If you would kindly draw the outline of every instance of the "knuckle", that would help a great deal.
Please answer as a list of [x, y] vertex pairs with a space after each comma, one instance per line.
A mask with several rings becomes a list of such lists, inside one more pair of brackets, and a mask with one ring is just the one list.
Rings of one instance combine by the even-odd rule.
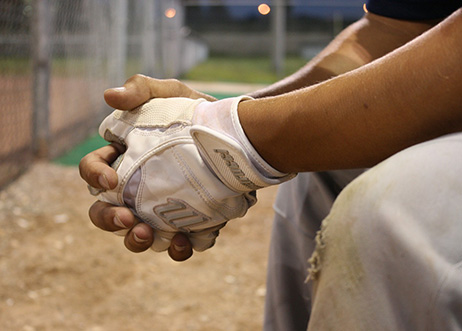
[[79, 173], [82, 179], [83, 179], [89, 183], [90, 185], [90, 182], [89, 182], [92, 178], [92, 173], [89, 166], [88, 159], [82, 159], [80, 163], [79, 164]]
[[85, 158], [82, 158], [80, 162], [79, 163], [78, 170], [79, 168], [79, 173], [81, 177], [81, 178], [85, 179], [86, 177], [85, 178], [86, 173], [85, 172], [86, 166], [86, 162]]
[[129, 83], [143, 81], [146, 79], [146, 76], [141, 74], [136, 74], [134, 75], [133, 75], [126, 80], [126, 83]]
[[186, 85], [177, 79], [173, 78], [169, 79], [165, 81], [170, 85], [170, 87], [174, 92], [174, 94], [176, 94], [180, 96], [185, 96], [185, 92], [189, 90], [188, 89]]
[[79, 163], [79, 169], [85, 169], [85, 168], [87, 165], [89, 161], [90, 156], [88, 155], [90, 154], [86, 154], [86, 155], [82, 157]]
[[99, 174], [92, 170], [89, 163], [87, 162], [81, 162], [79, 165], [79, 173], [82, 179], [92, 186], [98, 186], [98, 188], [100, 188], [98, 182], [98, 176]]
[[115, 215], [113, 208], [111, 208], [106, 204], [100, 201], [96, 201], [89, 209], [89, 216], [94, 225], [103, 230], [107, 231], [111, 231], [112, 226], [113, 222], [112, 221]]
[[99, 221], [98, 214], [98, 201], [94, 203], [90, 206], [88, 213], [89, 217], [93, 224], [95, 224], [97, 227], [98, 225], [98, 219]]
[[172, 78], [171, 81], [172, 79], [172, 83], [173, 83], [180, 87], [185, 87], [186, 85], [179, 80], [178, 79]]
[[124, 153], [126, 150], [126, 146], [125, 146], [121, 144], [116, 142], [112, 142], [109, 146], [114, 149], [114, 151], [117, 155], [117, 156]]
[[177, 79], [173, 78], [168, 78], [170, 79], [165, 79], [166, 84], [167, 83], [174, 84], [181, 84], [179, 85], [183, 84]]

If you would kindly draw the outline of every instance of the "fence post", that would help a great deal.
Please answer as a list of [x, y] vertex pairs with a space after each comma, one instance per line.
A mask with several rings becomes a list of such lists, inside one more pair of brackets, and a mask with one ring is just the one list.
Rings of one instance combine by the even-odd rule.
[[32, 42], [33, 72], [34, 77], [33, 86], [33, 149], [36, 156], [42, 158], [49, 157], [50, 124], [49, 126], [49, 107], [50, 63], [51, 63], [50, 22], [51, 17], [49, 0], [34, 0], [34, 11], [32, 23], [33, 43]]
[[274, 6], [274, 12], [271, 23], [272, 27], [272, 38], [274, 42], [273, 47], [272, 57], [272, 61], [273, 67], [278, 77], [282, 77], [284, 73], [284, 65], [286, 42], [286, 5], [285, 0], [276, 0]]
[[127, 0], [112, 0], [110, 3], [111, 18], [110, 22], [111, 26], [110, 33], [111, 34], [110, 53], [108, 61], [108, 66], [110, 83], [113, 86], [118, 86], [123, 84], [127, 77], [125, 77], [126, 73], [127, 55], [127, 21], [128, 5]]
[[155, 76], [157, 59], [156, 56], [156, 32], [155, 25], [156, 19], [155, 15], [156, 11], [156, 7], [155, 0], [144, 0], [142, 3], [143, 8], [142, 17], [141, 33], [140, 33], [142, 37], [141, 42], [141, 69], [143, 73], [149, 76]]

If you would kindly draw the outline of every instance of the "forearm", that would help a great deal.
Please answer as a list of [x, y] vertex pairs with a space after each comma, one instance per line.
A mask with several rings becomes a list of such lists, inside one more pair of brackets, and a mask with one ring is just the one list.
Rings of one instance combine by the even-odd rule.
[[462, 52], [460, 45], [462, 38], [462, 10], [458, 11], [436, 27], [402, 47], [378, 60], [351, 72], [317, 85], [275, 97], [243, 102], [238, 109], [242, 125], [249, 139], [265, 160], [281, 171], [294, 172], [363, 167], [369, 167], [402, 149], [417, 143], [448, 133], [462, 130], [462, 79], [462, 67], [460, 63]]
[[312, 60], [295, 73], [274, 84], [250, 94], [253, 98], [258, 98], [278, 95], [309, 86], [355, 69], [378, 58], [403, 45], [434, 25], [436, 21], [416, 22], [401, 21], [370, 14], [366, 14], [363, 18], [348, 27], [343, 31], [321, 52]]

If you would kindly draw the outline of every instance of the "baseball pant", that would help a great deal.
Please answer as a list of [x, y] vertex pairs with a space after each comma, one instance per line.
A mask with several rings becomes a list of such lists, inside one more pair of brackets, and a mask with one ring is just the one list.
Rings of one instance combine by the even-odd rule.
[[346, 170], [320, 173], [301, 173], [294, 179], [280, 185], [276, 201], [274, 206], [275, 212], [269, 256], [267, 280], [267, 294], [265, 300], [265, 311], [264, 330], [269, 331], [283, 330], [287, 331], [306, 330], [311, 308], [311, 283], [306, 283], [309, 265], [308, 260], [315, 249], [315, 237], [323, 219], [327, 216], [338, 193], [353, 179], [359, 175], [364, 170]]
[[[308, 216], [302, 203], [292, 203], [298, 189], [314, 186], [312, 176], [308, 176], [308, 183], [300, 184], [293, 182], [281, 189], [281, 194], [276, 203], [275, 232], [271, 248], [268, 275], [268, 292], [266, 304], [265, 330], [368, 330], [462, 330], [462, 132], [417, 145], [398, 153], [356, 178], [339, 195], [315, 237], [312, 230], [319, 222]], [[320, 198], [312, 193], [301, 195], [304, 201]], [[308, 283], [300, 281], [307, 276], [311, 279]], [[290, 206], [298, 206], [299, 210], [290, 210]], [[288, 205], [284, 208], [283, 198]], [[313, 222], [309, 226], [303, 222]], [[290, 192], [282, 191], [291, 188]]]

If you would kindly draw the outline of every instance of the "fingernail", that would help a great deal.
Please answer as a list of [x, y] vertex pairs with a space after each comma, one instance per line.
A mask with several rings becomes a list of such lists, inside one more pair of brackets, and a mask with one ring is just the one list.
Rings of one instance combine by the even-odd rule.
[[125, 229], [126, 227], [125, 223], [124, 225], [123, 223], [120, 219], [117, 214], [116, 214], [113, 219], [113, 223], [118, 227]]
[[186, 246], [182, 246], [176, 245], [174, 243], [173, 247], [174, 246], [175, 251], [180, 252], [184, 251], [186, 248]]
[[138, 237], [136, 234], [137, 233], [132, 234], [134, 235], [134, 240], [138, 243], [144, 243], [148, 241], [147, 239], [143, 239]]
[[117, 87], [112, 89], [115, 91], [119, 92], [123, 92], [127, 89], [124, 87]]
[[98, 179], [99, 184], [105, 189], [108, 190], [110, 189], [109, 184], [107, 177], [103, 174], [99, 176]]

